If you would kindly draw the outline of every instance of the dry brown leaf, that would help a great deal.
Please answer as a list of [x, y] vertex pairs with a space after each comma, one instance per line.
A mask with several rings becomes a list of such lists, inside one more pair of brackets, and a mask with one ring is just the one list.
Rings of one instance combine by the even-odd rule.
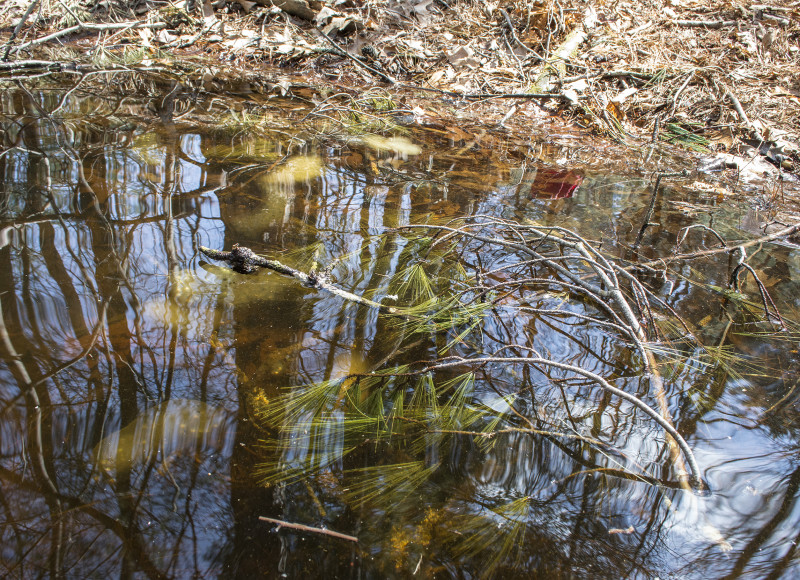
[[477, 68], [481, 63], [474, 56], [473, 50], [467, 46], [461, 46], [447, 54], [447, 59], [453, 66], [473, 68]]

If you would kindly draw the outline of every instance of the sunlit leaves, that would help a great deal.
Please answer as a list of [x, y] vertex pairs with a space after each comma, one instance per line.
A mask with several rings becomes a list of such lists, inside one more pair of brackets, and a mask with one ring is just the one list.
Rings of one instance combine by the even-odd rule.
[[324, 166], [321, 158], [314, 156], [295, 156], [290, 159], [270, 173], [267, 179], [268, 183], [279, 185], [286, 185], [305, 182], [314, 179], [320, 175]]
[[386, 137], [375, 135], [366, 135], [362, 138], [368, 146], [378, 151], [389, 151], [397, 153], [405, 157], [412, 156], [420, 154], [422, 150], [420, 146], [415, 144], [405, 137]]

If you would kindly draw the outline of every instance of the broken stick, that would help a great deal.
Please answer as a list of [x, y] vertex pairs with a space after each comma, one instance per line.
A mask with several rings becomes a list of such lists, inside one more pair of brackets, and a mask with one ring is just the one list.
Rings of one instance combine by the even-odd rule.
[[359, 542], [357, 537], [321, 528], [313, 527], [302, 524], [297, 524], [284, 521], [263, 516], [259, 516], [259, 520], [269, 522], [277, 525], [279, 529], [282, 527], [308, 532], [320, 534], [355, 542]]

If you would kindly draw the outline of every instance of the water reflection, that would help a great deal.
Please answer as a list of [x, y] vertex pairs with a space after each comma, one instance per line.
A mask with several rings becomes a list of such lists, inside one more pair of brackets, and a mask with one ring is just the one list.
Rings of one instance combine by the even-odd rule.
[[[0, 210], [0, 497], [1, 571], [11, 577], [317, 576], [531, 577], [790, 576], [797, 571], [798, 491], [796, 397], [797, 344], [743, 335], [754, 326], [741, 308], [678, 280], [661, 281], [662, 297], [694, 324], [707, 342], [744, 351], [761, 373], [742, 376], [731, 366], [676, 363], [668, 370], [668, 401], [681, 433], [690, 440], [715, 494], [697, 498], [673, 483], [662, 434], [629, 407], [582, 384], [562, 386], [539, 369], [507, 368], [493, 376], [438, 377], [451, 383], [450, 412], [530, 416], [541, 429], [582, 435], [574, 440], [508, 431], [489, 440], [462, 434], [425, 433], [409, 442], [380, 440], [368, 422], [353, 430], [353, 418], [333, 412], [325, 424], [314, 422], [313, 391], [297, 389], [295, 413], [272, 423], [260, 414], [292, 386], [317, 384], [335, 402], [351, 395], [366, 404], [399, 404], [391, 385], [341, 383], [343, 377], [434, 356], [448, 346], [447, 332], [410, 338], [377, 311], [302, 287], [274, 273], [239, 275], [199, 258], [197, 247], [227, 248], [238, 242], [302, 268], [338, 260], [330, 275], [340, 286], [383, 303], [390, 294], [420, 301], [437, 293], [420, 282], [421, 274], [458, 284], [460, 265], [437, 263], [408, 237], [379, 238], [388, 228], [473, 214], [523, 218], [575, 228], [608, 244], [629, 238], [646, 202], [646, 180], [605, 176], [580, 148], [547, 144], [474, 144], [464, 149], [429, 133], [300, 147], [282, 134], [197, 125], [173, 115], [184, 97], [170, 85], [156, 86], [152, 100], [106, 95], [106, 101], [50, 89], [5, 91], [0, 97], [3, 144]], [[540, 308], [562, 308], [577, 314], [554, 324], [530, 315], [487, 329], [483, 347], [534, 340], [635, 392], [642, 388], [627, 345], [577, 317], [583, 310], [564, 296], [546, 292], [537, 298]], [[773, 247], [755, 260], [782, 306], [796, 307], [797, 249]], [[333, 529], [360, 537], [357, 547], [284, 530], [273, 534], [258, 515]], [[663, 251], [691, 218], [660, 201], [651, 244]], [[734, 228], [736, 215], [697, 193], [689, 198]], [[701, 272], [709, 285], [725, 285], [726, 264]], [[506, 256], [486, 253], [480, 259], [501, 265]], [[642, 477], [625, 477], [632, 465]]]

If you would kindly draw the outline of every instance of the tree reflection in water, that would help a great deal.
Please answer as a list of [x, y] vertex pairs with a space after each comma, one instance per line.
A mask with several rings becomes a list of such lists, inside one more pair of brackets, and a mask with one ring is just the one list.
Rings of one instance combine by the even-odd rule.
[[[396, 292], [409, 302], [437, 296], [443, 279], [455, 284], [463, 264], [438, 262], [405, 238], [380, 238], [386, 228], [473, 213], [549, 221], [599, 237], [625, 231], [644, 209], [643, 183], [593, 175], [578, 149], [560, 151], [573, 162], [568, 193], [555, 202], [533, 198], [531, 181], [513, 179], [506, 148], [457, 151], [426, 135], [422, 156], [406, 156], [360, 144], [299, 145], [265, 129], [208, 125], [222, 115], [200, 98], [194, 115], [179, 118], [191, 98], [168, 82], [137, 81], [143, 98], [117, 97], [116, 76], [101, 98], [55, 90], [9, 90], [0, 95], [3, 187], [0, 208], [0, 526], [2, 574], [18, 577], [354, 576], [648, 577], [675, 574], [687, 577], [790, 576], [797, 571], [797, 426], [790, 389], [798, 362], [788, 343], [738, 335], [752, 326], [747, 314], [680, 280], [663, 298], [695, 324], [704, 342], [738, 348], [754, 365], [776, 360], [762, 375], [733, 373], [733, 367], [681, 353], [667, 370], [669, 404], [679, 430], [693, 447], [714, 493], [708, 497], [690, 496], [675, 486], [662, 433], [627, 404], [540, 368], [509, 367], [497, 373], [454, 370], [424, 384], [346, 378], [438, 356], [453, 346], [447, 328], [411, 337], [397, 320], [293, 284], [275, 274], [238, 275], [198, 259], [197, 245], [227, 248], [237, 241], [301, 267], [343, 257], [333, 274], [341, 286], [379, 301]], [[482, 344], [533, 338], [644, 398], [639, 366], [627, 345], [590, 324], [568, 319], [557, 324], [530, 317], [483, 329]], [[259, 515], [341, 531], [359, 537], [358, 545], [286, 530], [273, 534]], [[781, 248], [765, 252], [758, 267], [782, 281], [798, 276], [798, 257]], [[409, 414], [378, 425], [398, 404], [458, 418], [459, 434], [429, 428], [430, 416]], [[516, 415], [529, 418], [539, 430], [577, 435], [571, 438], [509, 430], [488, 438], [470, 432], [515, 426]], [[543, 165], [539, 175], [561, 175], [562, 169], [546, 167], [557, 145], [537, 142], [523, 152]], [[668, 233], [690, 223], [692, 219], [661, 204], [654, 217]], [[354, 417], [341, 403], [350, 397], [356, 409], [384, 407], [381, 413]], [[725, 264], [705, 271], [709, 284], [725, 285]], [[565, 296], [542, 295], [544, 303], [576, 308]], [[791, 290], [778, 281], [772, 293], [790, 305]], [[666, 235], [654, 247], [663, 252], [670, 242]]]

